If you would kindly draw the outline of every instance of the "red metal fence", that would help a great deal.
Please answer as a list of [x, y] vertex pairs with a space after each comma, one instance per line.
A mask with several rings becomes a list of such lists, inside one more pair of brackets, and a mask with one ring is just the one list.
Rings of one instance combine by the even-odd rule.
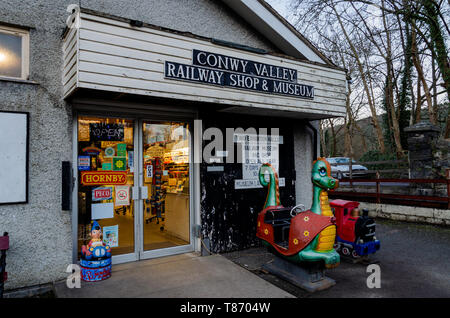
[[[344, 199], [362, 201], [377, 203], [385, 203], [403, 205], [437, 208], [446, 209], [450, 209], [450, 179], [382, 179], [379, 178], [375, 179], [344, 179], [340, 180], [340, 183], [348, 182], [353, 187], [364, 182], [364, 187], [375, 185], [375, 192], [362, 192], [353, 190], [351, 191], [329, 191], [330, 198], [335, 199]], [[446, 189], [446, 195], [442, 196], [430, 195], [415, 195], [396, 193], [382, 193], [381, 189], [384, 183], [385, 185], [395, 183], [400, 184], [404, 187], [414, 187], [418, 184], [444, 184], [443, 188]]]

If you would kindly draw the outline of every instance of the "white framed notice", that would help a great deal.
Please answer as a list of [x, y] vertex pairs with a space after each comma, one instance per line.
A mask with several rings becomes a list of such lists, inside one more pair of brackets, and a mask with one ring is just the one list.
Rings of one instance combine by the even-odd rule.
[[[283, 144], [283, 136], [275, 134], [274, 135], [254, 134], [237, 134], [235, 133], [233, 137], [235, 142], [242, 144], [242, 179], [235, 179], [235, 190], [262, 188], [259, 179], [259, 171], [263, 163], [269, 163], [277, 174], [279, 173], [279, 152], [280, 144]], [[285, 179], [280, 177], [279, 180], [279, 187], [285, 187]]]
[[29, 120], [29, 114], [22, 112], [12, 112], [0, 111], [0, 204], [15, 204], [28, 202], [28, 158]]

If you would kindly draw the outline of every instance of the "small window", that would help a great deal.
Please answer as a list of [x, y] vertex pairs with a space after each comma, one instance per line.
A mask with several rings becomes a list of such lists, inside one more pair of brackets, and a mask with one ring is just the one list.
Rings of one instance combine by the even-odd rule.
[[0, 25], [0, 78], [10, 78], [27, 80], [29, 73], [29, 32], [26, 30], [9, 27]]

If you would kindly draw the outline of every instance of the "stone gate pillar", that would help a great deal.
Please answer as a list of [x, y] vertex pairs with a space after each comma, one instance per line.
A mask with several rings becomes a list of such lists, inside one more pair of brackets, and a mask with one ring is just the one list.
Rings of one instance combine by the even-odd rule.
[[435, 168], [434, 154], [436, 150], [436, 145], [439, 137], [440, 131], [439, 127], [436, 126], [427, 121], [422, 121], [414, 125], [408, 127], [404, 130], [407, 134], [407, 139], [409, 155], [410, 179], [429, 179], [440, 178]]

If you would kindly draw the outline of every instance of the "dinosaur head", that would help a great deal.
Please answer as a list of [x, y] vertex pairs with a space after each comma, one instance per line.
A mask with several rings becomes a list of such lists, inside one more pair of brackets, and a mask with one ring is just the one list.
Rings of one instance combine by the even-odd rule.
[[[269, 163], [265, 163], [260, 167], [259, 174], [259, 181], [263, 187], [268, 187], [267, 195], [264, 207], [265, 208], [269, 206], [277, 206], [281, 205], [280, 200], [279, 188], [278, 181], [279, 183], [278, 176], [275, 170]], [[270, 175], [269, 176], [269, 181], [266, 180], [266, 174]]]
[[312, 177], [312, 183], [317, 186], [325, 190], [329, 190], [334, 189], [338, 187], [338, 180], [331, 177], [331, 167], [327, 160], [324, 158], [319, 157], [316, 161], [313, 162]]

